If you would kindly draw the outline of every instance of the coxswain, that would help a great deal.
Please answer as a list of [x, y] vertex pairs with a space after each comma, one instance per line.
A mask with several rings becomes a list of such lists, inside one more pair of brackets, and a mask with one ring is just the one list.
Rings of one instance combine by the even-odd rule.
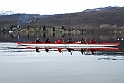
[[51, 41], [50, 42], [50, 37], [48, 37], [45, 42], [46, 43], [50, 43]]
[[35, 43], [40, 43], [40, 41], [41, 43], [40, 38], [36, 38]]
[[95, 39], [94, 38], [90, 40], [90, 44], [96, 44], [97, 43]]

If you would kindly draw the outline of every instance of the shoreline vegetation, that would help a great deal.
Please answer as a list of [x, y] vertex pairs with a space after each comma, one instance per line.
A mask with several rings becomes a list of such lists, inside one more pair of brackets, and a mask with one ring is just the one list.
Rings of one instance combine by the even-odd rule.
[[15, 33], [35, 33], [39, 32], [44, 33], [77, 33], [75, 34], [82, 33], [124, 33], [124, 7], [113, 7], [109, 6], [109, 7], [100, 8], [92, 9], [88, 9], [82, 12], [72, 13], [64, 14], [48, 15], [30, 14], [20, 14], [4, 15], [0, 15], [0, 32]]
[[116, 25], [111, 26], [107, 27], [109, 25], [103, 25], [99, 28], [66, 28], [63, 26], [58, 28], [56, 27], [48, 27], [48, 28], [45, 26], [44, 25], [42, 29], [41, 27], [39, 28], [29, 28], [29, 25], [28, 28], [22, 28], [24, 29], [20, 28], [15, 28], [17, 27], [12, 28], [12, 30], [5, 29], [0, 32], [16, 33], [24, 32], [25, 33], [34, 33], [38, 32], [45, 33], [78, 33], [76, 34], [81, 33], [124, 33], [124, 27], [116, 27]]

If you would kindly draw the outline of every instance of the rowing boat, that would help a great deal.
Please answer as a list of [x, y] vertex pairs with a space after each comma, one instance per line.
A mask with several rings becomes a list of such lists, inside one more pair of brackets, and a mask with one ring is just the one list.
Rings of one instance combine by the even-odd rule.
[[66, 51], [70, 52], [72, 56], [72, 52], [70, 51], [81, 51], [82, 55], [84, 52], [85, 51], [89, 51], [87, 50], [91, 51], [92, 54], [94, 54], [94, 51], [119, 51], [119, 48], [114, 47], [117, 46], [121, 43], [119, 42], [101, 42], [92, 44], [88, 43], [75, 42], [67, 43], [69, 42], [61, 43], [57, 43], [53, 42], [47, 43], [43, 42], [39, 43], [31, 42], [17, 42], [18, 46], [17, 46], [18, 48], [22, 47], [20, 48], [31, 49], [36, 49], [36, 52], [45, 51], [47, 52], [52, 51], [57, 51], [61, 53], [61, 52]]
[[[85, 50], [89, 50], [102, 51], [119, 51], [119, 48], [115, 47], [84, 47], [80, 48], [38, 48], [42, 51], [46, 51], [44, 50], [49, 49], [49, 51], [57, 51], [61, 49], [63, 51], [71, 50], [76, 51]], [[17, 49], [37, 49], [35, 47], [29, 46], [18, 46]]]
[[87, 47], [85, 48], [92, 47], [106, 47], [110, 46], [109, 47], [113, 46], [117, 46], [121, 43], [119, 42], [101, 42], [92, 44], [88, 43], [75, 42], [69, 43], [68, 42], [62, 43], [57, 43], [53, 42], [47, 43], [43, 42], [39, 43], [31, 42], [18, 42], [16, 43], [20, 46], [29, 46], [43, 48], [47, 48], [45, 47], [50, 48], [78, 48]]

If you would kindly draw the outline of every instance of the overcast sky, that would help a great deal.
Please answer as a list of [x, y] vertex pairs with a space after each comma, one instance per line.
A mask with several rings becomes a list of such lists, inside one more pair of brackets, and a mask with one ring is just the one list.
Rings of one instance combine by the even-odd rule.
[[30, 13], [35, 14], [37, 13], [42, 15], [49, 14], [61, 14], [66, 13], [81, 12], [85, 10], [86, 9], [90, 9], [102, 7], [114, 6], [118, 6], [123, 7], [124, 5], [124, 0], [0, 0], [0, 11], [6, 11], [13, 10], [20, 13]]

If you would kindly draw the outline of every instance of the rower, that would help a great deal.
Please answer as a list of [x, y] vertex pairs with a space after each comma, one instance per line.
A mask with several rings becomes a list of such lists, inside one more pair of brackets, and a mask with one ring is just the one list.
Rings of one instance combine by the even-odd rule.
[[96, 40], [94, 38], [90, 40], [90, 44], [97, 44]]
[[40, 43], [40, 41], [41, 43], [40, 38], [36, 38], [35, 43]]
[[69, 38], [71, 39], [68, 39], [67, 43], [68, 41], [68, 43], [72, 42], [72, 38]]
[[[94, 38], [90, 40], [90, 44], [97, 44], [96, 40]], [[90, 51], [92, 54], [93, 56], [94, 54], [94, 50], [92, 49], [90, 49]]]
[[51, 41], [50, 42], [50, 37], [48, 37], [45, 42], [46, 43], [50, 43]]
[[57, 43], [62, 44], [63, 42], [63, 38], [59, 39], [58, 39]]
[[[36, 38], [35, 43], [41, 43], [40, 38]], [[36, 52], [40, 52], [39, 49], [39, 47], [36, 47]]]
[[88, 44], [86, 40], [86, 38], [83, 38], [79, 41], [82, 43], [87, 43]]

